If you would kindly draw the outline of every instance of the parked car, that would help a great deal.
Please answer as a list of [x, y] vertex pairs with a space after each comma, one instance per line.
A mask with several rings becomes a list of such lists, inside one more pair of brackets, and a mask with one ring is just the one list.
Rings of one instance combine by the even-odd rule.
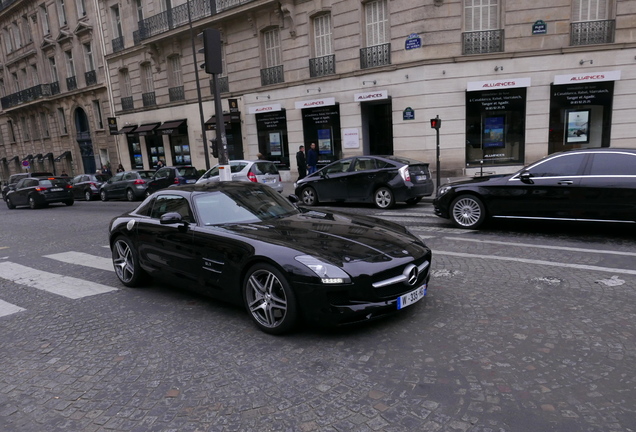
[[12, 209], [22, 206], [28, 206], [33, 209], [47, 206], [48, 204], [61, 202], [69, 206], [73, 205], [74, 201], [71, 187], [66, 178], [60, 177], [25, 177], [18, 181], [14, 189], [8, 192], [6, 200], [7, 208]]
[[154, 171], [146, 170], [132, 170], [118, 173], [106, 181], [100, 188], [100, 197], [102, 201], [107, 201], [111, 199], [119, 199], [124, 198], [130, 201], [138, 200], [144, 198], [146, 194], [147, 185], [154, 175]]
[[312, 211], [297, 208], [280, 194], [265, 185], [251, 182], [211, 182], [163, 189], [150, 196], [134, 210], [112, 220], [108, 229], [115, 274], [125, 286], [142, 286], [145, 276], [154, 276], [217, 298], [243, 305], [256, 325], [264, 332], [278, 334], [291, 330], [300, 317], [319, 324], [338, 325], [364, 321], [397, 312], [425, 297], [430, 274], [431, 250], [418, 238], [401, 225], [371, 217]]
[[328, 201], [374, 203], [378, 208], [385, 209], [391, 208], [397, 202], [405, 202], [412, 205], [417, 204], [423, 197], [432, 195], [434, 187], [429, 168], [429, 164], [411, 159], [397, 156], [358, 156], [342, 159], [334, 162], [296, 182], [295, 187], [295, 192], [300, 198], [303, 204], [311, 206]]
[[636, 149], [597, 148], [574, 150], [550, 155], [510, 175], [487, 176], [443, 185], [439, 188], [434, 203], [435, 214], [443, 218], [450, 218], [457, 227], [477, 229], [489, 218], [558, 220], [575, 221], [636, 222]]
[[[244, 160], [235, 160], [230, 162], [231, 177], [233, 181], [247, 181], [264, 184], [279, 192], [283, 192], [283, 184], [277, 166], [272, 161], [258, 160], [254, 161]], [[220, 181], [219, 176], [219, 165], [216, 165], [201, 176], [197, 183], [202, 184], [210, 182], [216, 182]]]
[[2, 197], [6, 202], [6, 197], [8, 192], [15, 189], [15, 187], [19, 180], [29, 177], [50, 176], [54, 176], [54, 173], [44, 172], [34, 172], [30, 173], [19, 173], [10, 175], [8, 182], [3, 186], [2, 191]]
[[97, 199], [100, 195], [100, 191], [101, 185], [107, 181], [112, 176], [105, 174], [81, 174], [74, 177], [70, 182], [72, 189], [73, 195], [75, 199], [82, 199], [89, 201], [93, 199]]
[[199, 177], [197, 169], [191, 166], [178, 166], [176, 167], [164, 167], [157, 170], [152, 178], [148, 183], [146, 194], [148, 195], [158, 190], [174, 185], [196, 183]]

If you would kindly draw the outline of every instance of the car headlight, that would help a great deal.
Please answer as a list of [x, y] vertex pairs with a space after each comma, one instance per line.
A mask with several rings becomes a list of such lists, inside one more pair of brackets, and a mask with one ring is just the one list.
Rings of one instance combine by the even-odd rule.
[[351, 281], [349, 275], [337, 266], [331, 264], [309, 255], [303, 255], [301, 256], [296, 256], [295, 259], [306, 266], [316, 274], [321, 279], [322, 283], [329, 284], [335, 284], [350, 283]]
[[437, 195], [438, 197], [443, 195], [450, 191], [452, 188], [452, 186], [448, 185], [442, 185], [438, 190]]

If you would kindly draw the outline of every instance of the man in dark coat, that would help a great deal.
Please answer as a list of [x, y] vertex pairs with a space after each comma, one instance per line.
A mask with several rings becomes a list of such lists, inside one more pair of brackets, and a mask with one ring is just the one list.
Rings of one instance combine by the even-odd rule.
[[299, 180], [303, 178], [307, 175], [307, 162], [305, 156], [304, 149], [304, 145], [300, 145], [299, 150], [296, 154], [296, 158], [299, 176], [298, 179]]
[[316, 145], [315, 143], [311, 143], [310, 149], [308, 150], [307, 155], [308, 174], [312, 174], [313, 173], [317, 170], [318, 154], [316, 149]]

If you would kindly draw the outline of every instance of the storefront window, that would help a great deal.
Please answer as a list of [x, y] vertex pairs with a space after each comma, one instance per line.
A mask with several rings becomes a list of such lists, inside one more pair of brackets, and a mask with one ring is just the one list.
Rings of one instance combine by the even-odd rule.
[[302, 113], [304, 144], [306, 149], [310, 148], [311, 143], [315, 143], [318, 150], [318, 165], [325, 165], [341, 158], [342, 154], [341, 149], [340, 118], [338, 105], [316, 108], [310, 108], [302, 109]]
[[143, 169], [143, 158], [142, 154], [140, 141], [138, 136], [131, 134], [126, 135], [128, 143], [131, 164], [132, 169]]
[[174, 135], [170, 137], [170, 144], [175, 165], [189, 165], [192, 163], [189, 143], [187, 135]]
[[161, 136], [149, 135], [145, 137], [146, 141], [146, 145], [149, 153], [150, 167], [154, 169], [157, 165], [157, 163], [160, 159], [165, 165], [166, 160], [164, 147], [163, 140]]
[[518, 164], [524, 163], [525, 137], [526, 87], [497, 90], [479, 91], [469, 91], [466, 95], [466, 167], [472, 167]]
[[289, 154], [287, 132], [286, 114], [284, 110], [273, 112], [256, 114], [257, 129], [258, 135], [259, 152], [268, 160], [275, 162], [279, 169], [289, 170]]
[[607, 81], [570, 85], [551, 85], [549, 153], [551, 153], [578, 148], [610, 147], [610, 131], [613, 97], [614, 81]]

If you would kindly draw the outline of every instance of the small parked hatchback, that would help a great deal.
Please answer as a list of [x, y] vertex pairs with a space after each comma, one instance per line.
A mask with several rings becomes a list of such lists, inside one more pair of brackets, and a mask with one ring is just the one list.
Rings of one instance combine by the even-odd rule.
[[[283, 184], [278, 169], [274, 163], [270, 161], [259, 160], [255, 161], [241, 160], [230, 161], [231, 177], [233, 181], [249, 181], [257, 183], [261, 183], [271, 187], [278, 192], [283, 192]], [[220, 181], [219, 176], [219, 164], [206, 171], [197, 182], [197, 184]]]
[[133, 170], [117, 173], [101, 186], [100, 191], [100, 197], [102, 201], [107, 201], [111, 199], [120, 199], [124, 198], [129, 201], [133, 201], [141, 199], [145, 197], [148, 183], [154, 175], [154, 171], [146, 170]]
[[149, 195], [156, 191], [173, 185], [188, 184], [195, 184], [199, 177], [197, 169], [191, 166], [175, 166], [173, 167], [164, 167], [157, 170], [153, 177], [153, 179], [148, 182], [148, 187], [145, 195]]
[[52, 203], [63, 203], [69, 206], [74, 205], [74, 199], [72, 194], [71, 187], [66, 178], [60, 177], [27, 177], [20, 180], [16, 185], [14, 190], [9, 191], [6, 198], [7, 208], [12, 209], [21, 206], [28, 206], [33, 209], [44, 207]]
[[101, 185], [107, 181], [112, 176], [105, 174], [81, 174], [74, 177], [71, 181], [73, 195], [75, 199], [83, 199], [87, 201], [99, 198]]

